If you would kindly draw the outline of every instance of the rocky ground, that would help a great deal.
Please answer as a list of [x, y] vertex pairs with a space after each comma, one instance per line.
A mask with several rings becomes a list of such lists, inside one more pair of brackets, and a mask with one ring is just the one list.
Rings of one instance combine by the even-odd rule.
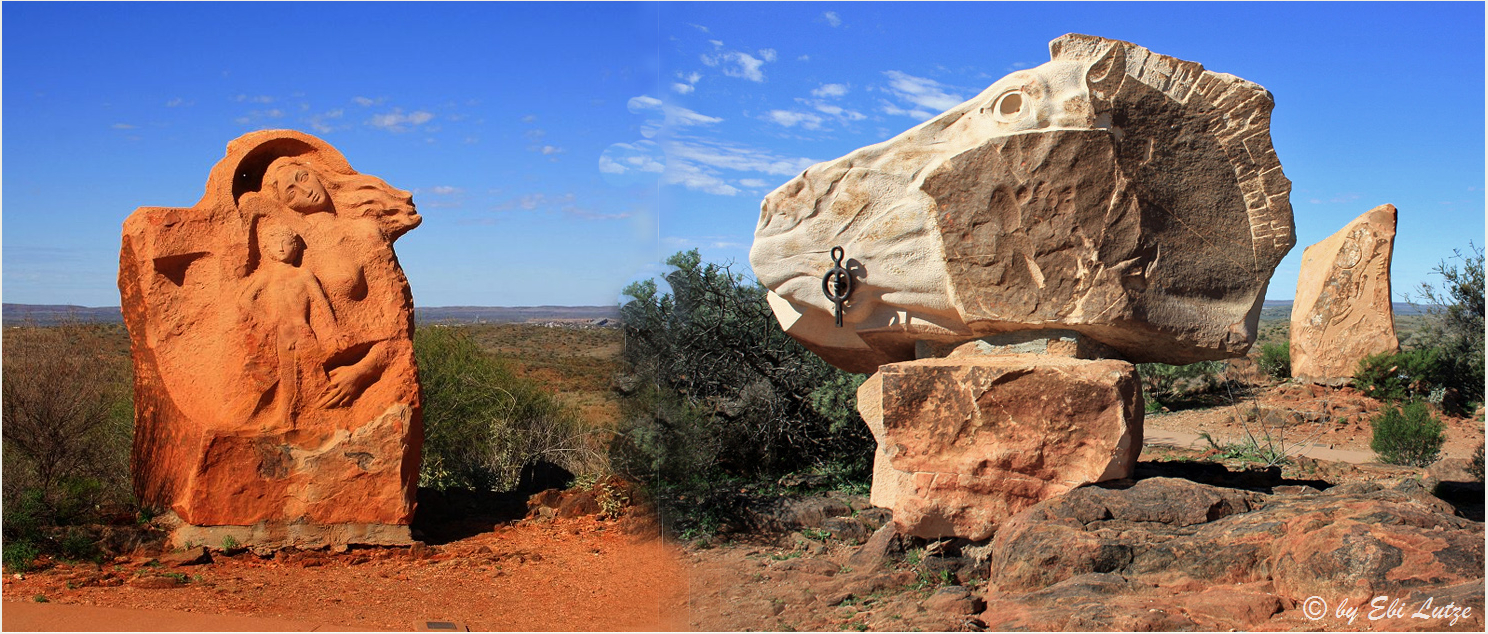
[[794, 500], [769, 513], [779, 522], [802, 527], [773, 541], [722, 538], [690, 544], [686, 552], [693, 579], [688, 609], [691, 629], [710, 630], [1321, 630], [1482, 630], [1484, 622], [1482, 485], [1439, 480], [1418, 470], [1304, 460], [1288, 469], [1230, 469], [1212, 462], [1143, 460], [1135, 479], [1086, 488], [1038, 505], [1010, 520], [989, 543], [903, 539], [882, 528], [860, 546], [854, 531], [841, 531], [817, 511], [868, 524], [874, 519], [857, 497]]
[[1065, 630], [1483, 630], [1483, 487], [1461, 473], [1300, 459], [1285, 468], [1242, 468], [1165, 452], [1162, 459], [1146, 454], [1133, 479], [1089, 487], [1037, 505], [1008, 521], [989, 542], [909, 539], [894, 535], [887, 511], [870, 506], [863, 496], [841, 494], [742, 496], [726, 532], [684, 543], [659, 539], [665, 521], [633, 508], [619, 519], [603, 482], [583, 494], [547, 492], [526, 502], [502, 496], [425, 496], [436, 512], [419, 529], [427, 544], [404, 548], [254, 554], [247, 551], [141, 554], [98, 564], [52, 563], [42, 570], [3, 578], [4, 599], [297, 619], [378, 630], [405, 630], [424, 620], [451, 619], [475, 629], [522, 630]]

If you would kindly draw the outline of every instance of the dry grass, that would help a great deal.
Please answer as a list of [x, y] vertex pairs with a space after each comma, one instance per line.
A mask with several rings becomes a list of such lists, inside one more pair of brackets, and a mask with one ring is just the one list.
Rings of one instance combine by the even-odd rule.
[[538, 381], [564, 403], [579, 411], [584, 421], [597, 426], [612, 426], [619, 418], [619, 404], [610, 387], [612, 375], [621, 368], [620, 354], [623, 347], [623, 332], [617, 328], [585, 328], [551, 327], [535, 324], [480, 324], [449, 327], [462, 329], [485, 350], [502, 358], [517, 375]]

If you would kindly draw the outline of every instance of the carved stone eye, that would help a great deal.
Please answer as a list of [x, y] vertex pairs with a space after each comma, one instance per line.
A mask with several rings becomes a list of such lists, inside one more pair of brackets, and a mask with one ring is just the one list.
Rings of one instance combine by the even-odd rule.
[[1025, 100], [1020, 91], [1013, 91], [1004, 94], [995, 101], [993, 109], [994, 117], [1001, 121], [1011, 122], [1019, 118], [1025, 108]]

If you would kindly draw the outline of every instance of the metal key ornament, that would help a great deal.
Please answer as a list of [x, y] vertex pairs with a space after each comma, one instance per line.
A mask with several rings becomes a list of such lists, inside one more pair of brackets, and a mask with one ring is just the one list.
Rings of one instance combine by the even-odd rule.
[[834, 265], [823, 277], [822, 288], [824, 295], [835, 305], [835, 322], [837, 327], [843, 327], [842, 315], [843, 306], [852, 292], [852, 277], [842, 263], [846, 253], [841, 246], [832, 247], [831, 254]]

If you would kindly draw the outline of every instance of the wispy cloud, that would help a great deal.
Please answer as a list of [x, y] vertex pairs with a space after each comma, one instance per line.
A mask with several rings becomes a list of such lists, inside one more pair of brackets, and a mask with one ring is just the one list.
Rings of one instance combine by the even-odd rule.
[[409, 129], [426, 123], [434, 119], [435, 115], [429, 112], [421, 110], [405, 113], [399, 108], [394, 108], [391, 112], [372, 116], [367, 123], [374, 127], [394, 132], [403, 132]]
[[710, 33], [709, 28], [705, 26], [697, 24], [690, 24], [688, 25], [697, 29], [703, 33]]
[[165, 104], [167, 108], [186, 107], [194, 106], [194, 101], [187, 101], [182, 98], [177, 97], [169, 100]]
[[257, 124], [261, 125], [265, 119], [277, 119], [284, 118], [285, 114], [283, 110], [276, 108], [264, 110], [253, 110], [242, 116], [235, 118], [234, 121], [241, 125], [250, 125]]
[[[710, 67], [720, 68], [724, 75], [732, 77], [742, 78], [754, 82], [765, 82], [765, 77], [762, 67], [766, 62], [775, 59], [777, 53], [772, 49], [765, 49], [760, 53], [769, 59], [757, 58], [747, 53], [736, 51], [727, 51], [712, 55], [704, 54], [700, 56], [701, 62]], [[716, 43], [721, 46], [721, 42]]]
[[688, 94], [694, 92], [696, 83], [701, 79], [702, 75], [697, 72], [686, 74], [678, 72], [677, 77], [683, 81], [673, 83], [671, 87], [673, 91], [682, 94]]
[[740, 185], [753, 188], [762, 188], [767, 187], [771, 184], [769, 182], [761, 179], [746, 178], [738, 181]]
[[565, 151], [563, 148], [551, 145], [545, 145], [536, 149], [537, 152], [543, 155], [548, 156], [559, 154]]
[[352, 97], [352, 102], [363, 107], [370, 107], [380, 102], [381, 101], [362, 96], [358, 96], [353, 98]]
[[636, 114], [649, 115], [661, 114], [661, 120], [649, 119], [642, 131], [644, 136], [651, 137], [663, 126], [674, 128], [716, 124], [724, 119], [701, 114], [686, 108], [666, 103], [659, 99], [650, 96], [642, 95], [630, 99], [627, 103], [629, 111]]
[[883, 110], [886, 114], [908, 116], [920, 119], [929, 119], [937, 113], [958, 105], [966, 100], [959, 93], [951, 92], [955, 88], [940, 83], [932, 79], [914, 76], [895, 70], [883, 72], [890, 82], [885, 91], [910, 105], [903, 106], [882, 100]]
[[330, 111], [313, 115], [308, 118], [307, 122], [312, 129], [322, 134], [332, 132], [339, 128], [334, 123], [341, 118], [345, 112], [341, 109], [336, 109]]
[[599, 159], [599, 171], [606, 174], [619, 175], [635, 172], [659, 174], [665, 172], [665, 165], [660, 159], [660, 145], [653, 141], [643, 140], [634, 143], [616, 143], [607, 148]]
[[836, 12], [832, 11], [828, 11], [823, 13], [821, 17], [827, 24], [833, 28], [837, 28], [841, 25], [842, 21]]
[[821, 85], [820, 87], [811, 91], [812, 95], [818, 98], [832, 98], [841, 97], [847, 94], [849, 90], [848, 86], [844, 84], [829, 83]]
[[802, 128], [808, 130], [816, 130], [821, 128], [824, 118], [816, 114], [804, 112], [780, 110], [771, 110], [764, 118], [785, 127], [793, 127], [798, 125]]
[[124, 130], [129, 130], [136, 129], [139, 127], [133, 124], [123, 123], [116, 123], [111, 126], [113, 129]]
[[428, 189], [428, 192], [437, 195], [456, 195], [464, 192], [463, 188], [451, 186], [444, 185], [446, 186], [435, 186]]
[[275, 101], [274, 97], [266, 95], [251, 96], [246, 94], [238, 94], [235, 99], [238, 102], [246, 102], [266, 104], [271, 103]]
[[541, 211], [547, 213], [558, 214], [571, 218], [586, 220], [615, 220], [627, 218], [633, 215], [628, 212], [600, 212], [577, 203], [577, 196], [572, 192], [554, 196], [543, 193], [528, 194], [504, 202], [496, 207], [496, 211]]

